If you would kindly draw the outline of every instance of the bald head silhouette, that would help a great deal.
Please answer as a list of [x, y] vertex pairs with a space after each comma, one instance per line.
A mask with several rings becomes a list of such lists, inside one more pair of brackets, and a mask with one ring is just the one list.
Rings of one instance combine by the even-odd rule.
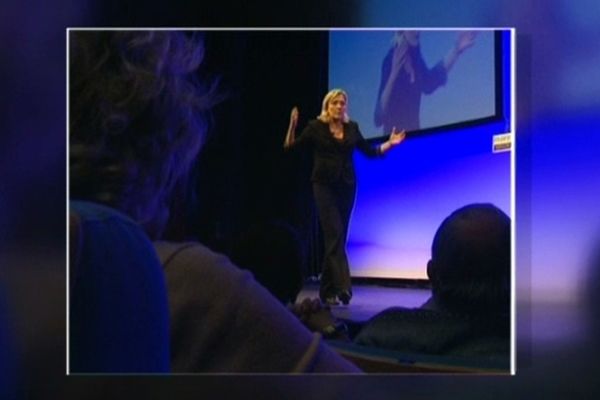
[[473, 312], [508, 312], [510, 301], [510, 223], [510, 219], [502, 210], [491, 204], [470, 204], [455, 211], [442, 222], [435, 235], [432, 245], [432, 255], [427, 267], [427, 271], [432, 287], [433, 297], [438, 305], [449, 310]]

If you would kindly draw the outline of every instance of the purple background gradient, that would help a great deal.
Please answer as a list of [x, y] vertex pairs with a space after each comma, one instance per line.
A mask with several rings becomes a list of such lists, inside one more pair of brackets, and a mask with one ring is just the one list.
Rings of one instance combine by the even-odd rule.
[[[432, 1], [434, 0], [325, 2], [291, 9], [282, 2], [222, 2], [211, 4], [134, 2], [126, 5], [121, 2], [10, 2], [4, 5], [0, 18], [2, 72], [1, 76], [2, 110], [2, 189], [0, 214], [4, 281], [6, 271], [21, 272], [23, 287], [4, 285], [19, 293], [14, 308], [22, 314], [14, 324], [29, 335], [19, 341], [30, 344], [28, 354], [36, 354], [35, 370], [25, 371], [22, 376], [39, 376], [37, 390], [45, 395], [38, 398], [112, 399], [141, 397], [194, 399], [226, 394], [231, 398], [285, 397], [290, 398], [506, 398], [598, 398], [597, 356], [600, 347], [597, 304], [587, 303], [590, 256], [599, 246], [600, 146], [600, 49], [598, 45], [600, 4], [594, 0]], [[65, 280], [64, 219], [65, 205], [65, 26], [402, 26], [427, 27], [504, 26], [517, 28], [517, 163], [516, 168], [518, 365], [516, 377], [423, 376], [367, 377], [215, 377], [130, 378], [120, 377], [68, 379], [64, 378], [64, 330]]]

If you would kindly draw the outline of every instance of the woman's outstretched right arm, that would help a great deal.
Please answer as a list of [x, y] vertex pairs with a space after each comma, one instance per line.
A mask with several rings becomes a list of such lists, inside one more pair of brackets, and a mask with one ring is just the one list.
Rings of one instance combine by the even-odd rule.
[[293, 107], [291, 111], [290, 118], [289, 126], [287, 132], [283, 146], [285, 150], [292, 146], [295, 142], [295, 132], [297, 124], [299, 112], [297, 107]]

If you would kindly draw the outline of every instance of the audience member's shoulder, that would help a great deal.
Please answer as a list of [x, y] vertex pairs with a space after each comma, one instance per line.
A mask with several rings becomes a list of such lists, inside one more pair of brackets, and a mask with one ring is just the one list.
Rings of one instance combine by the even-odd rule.
[[217, 266], [225, 268], [234, 267], [225, 255], [215, 252], [206, 246], [198, 242], [189, 241], [185, 242], [155, 241], [154, 246], [163, 266], [168, 267], [177, 263], [178, 266], [202, 265], [211, 266]]
[[396, 307], [382, 311], [370, 320], [354, 339], [355, 343], [359, 344], [391, 349], [399, 351], [415, 352], [424, 354], [453, 355], [465, 356], [485, 354], [498, 354], [505, 356], [508, 342], [503, 330], [491, 329], [478, 318], [458, 313], [451, 313], [437, 310], [418, 308], [413, 309]]
[[[79, 279], [79, 265], [83, 259], [88, 266], [96, 264], [101, 265], [103, 270], [107, 268], [114, 268], [114, 272], [123, 273], [136, 270], [131, 267], [133, 262], [146, 266], [144, 272], [151, 271], [151, 266], [159, 268], [155, 252], [148, 236], [141, 226], [125, 214], [111, 207], [93, 202], [71, 200], [69, 204], [69, 223], [71, 267], [70, 271], [72, 279], [71, 286]], [[103, 261], [107, 256], [111, 259], [110, 264]]]
[[138, 226], [130, 217], [119, 211], [108, 206], [93, 202], [78, 200], [69, 200], [69, 210], [76, 215], [81, 222], [104, 221], [110, 221], [108, 220], [116, 221], [131, 225]]
[[438, 326], [438, 312], [431, 310], [414, 308], [392, 307], [383, 311], [371, 318], [354, 339], [356, 343], [364, 345], [401, 350], [418, 351], [422, 350], [426, 348], [426, 342], [430, 340], [428, 332], [435, 330], [430, 328]]
[[391, 324], [395, 326], [400, 326], [404, 323], [409, 323], [438, 324], [443, 326], [448, 325], [463, 325], [482, 326], [497, 325], [504, 322], [505, 318], [487, 315], [470, 315], [467, 313], [462, 313], [431, 309], [423, 308], [415, 308], [391, 307], [374, 316], [369, 322], [369, 324]]
[[369, 320], [367, 326], [382, 328], [392, 328], [396, 329], [412, 325], [410, 324], [421, 323], [434, 324], [446, 319], [448, 318], [444, 313], [434, 310], [419, 308], [391, 307], [379, 313]]
[[200, 275], [205, 279], [213, 278], [218, 275], [220, 279], [245, 279], [251, 277], [251, 274], [237, 267], [224, 255], [216, 252], [204, 245], [198, 242], [182, 242], [182, 243], [162, 241], [156, 241], [154, 246], [161, 262], [168, 276], [186, 276], [192, 279]]
[[382, 311], [371, 318], [367, 322], [356, 338], [359, 341], [371, 336], [373, 334], [378, 334], [404, 328], [408, 322], [409, 324], [417, 319], [427, 318], [423, 316], [432, 312], [433, 311], [420, 309], [400, 307], [391, 307]]

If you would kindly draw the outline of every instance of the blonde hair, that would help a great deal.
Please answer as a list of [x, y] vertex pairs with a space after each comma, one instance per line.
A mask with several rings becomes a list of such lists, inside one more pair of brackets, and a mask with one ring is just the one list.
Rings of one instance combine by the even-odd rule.
[[399, 30], [395, 31], [392, 38], [390, 42], [391, 46], [401, 45], [402, 40], [406, 40], [404, 37], [404, 30]]
[[[329, 123], [331, 119], [327, 111], [328, 106], [330, 101], [339, 95], [345, 96], [344, 97], [347, 105], [348, 102], [348, 95], [344, 90], [340, 89], [331, 89], [325, 96], [322, 103], [322, 109], [321, 113], [316, 118], [323, 122]], [[347, 122], [350, 120], [348, 115], [345, 111], [343, 118], [343, 122]]]

